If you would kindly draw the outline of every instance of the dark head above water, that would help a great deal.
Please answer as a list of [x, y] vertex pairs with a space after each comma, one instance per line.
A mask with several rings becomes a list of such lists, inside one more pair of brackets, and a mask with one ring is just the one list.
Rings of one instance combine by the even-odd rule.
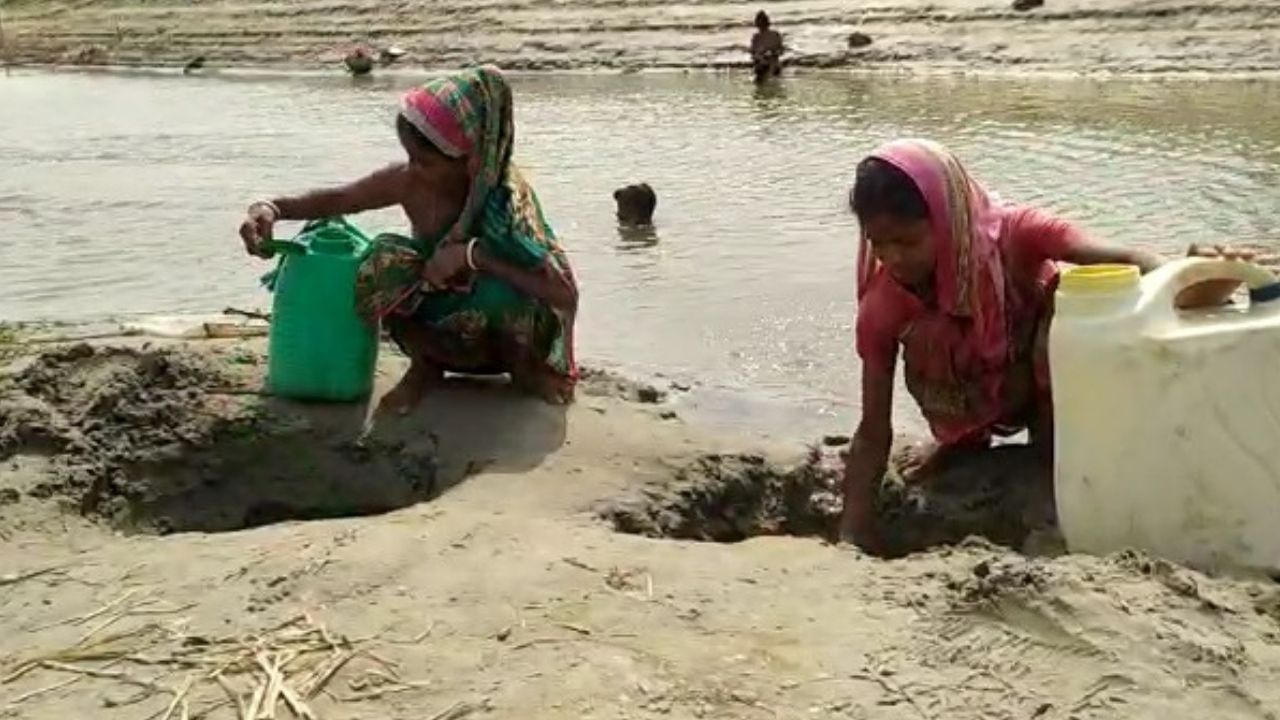
[[755, 26], [760, 30], [768, 30], [771, 26], [771, 19], [765, 11], [761, 10], [755, 15]]
[[617, 218], [620, 223], [636, 226], [645, 226], [652, 225], [657, 202], [656, 195], [652, 188], [646, 182], [627, 186], [614, 191], [613, 196], [617, 204]]

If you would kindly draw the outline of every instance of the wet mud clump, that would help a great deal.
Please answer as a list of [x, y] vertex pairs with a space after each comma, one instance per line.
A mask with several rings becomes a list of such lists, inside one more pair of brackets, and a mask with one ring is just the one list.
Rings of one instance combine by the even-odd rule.
[[[1049, 586], [1050, 573], [1042, 564], [1042, 560], [1017, 557], [1002, 557], [994, 555], [977, 562], [966, 575], [949, 579], [947, 586], [953, 607], [957, 609], [972, 609], [993, 603], [1007, 597], [1027, 596], [1040, 594]], [[981, 548], [981, 543], [969, 541], [969, 546]]]
[[[756, 455], [707, 455], [678, 470], [668, 482], [650, 484], [611, 503], [602, 514], [620, 532], [663, 538], [723, 542], [736, 542], [761, 535], [783, 535], [835, 537], [841, 506], [841, 462], [835, 448], [814, 448], [802, 462], [783, 466]], [[1051, 475], [1030, 448], [1008, 447], [983, 452], [955, 462], [929, 477], [913, 477], [909, 483], [896, 471], [884, 480], [876, 500], [880, 546], [876, 552], [886, 557], [898, 557], [975, 537], [1018, 550], [1040, 551], [1046, 537], [1055, 537]]]
[[99, 348], [82, 344], [44, 353], [0, 381], [0, 488], [24, 502], [55, 501], [73, 511], [124, 530], [150, 532], [231, 530], [285, 520], [378, 513], [408, 505], [433, 495], [435, 472], [433, 448], [381, 441], [359, 442], [359, 419], [350, 407], [307, 407], [262, 397], [204, 355], [180, 349]]
[[608, 371], [582, 367], [579, 388], [584, 395], [598, 397], [614, 397], [633, 403], [649, 405], [661, 404], [667, 401], [669, 396], [667, 392], [647, 383], [640, 382], [626, 378]]
[[756, 455], [708, 455], [677, 471], [673, 481], [666, 485], [645, 487], [637, 496], [624, 498], [606, 509], [605, 515], [620, 532], [657, 537], [722, 542], [737, 542], [759, 535], [824, 535], [834, 527], [839, 514], [839, 474], [817, 455], [793, 467], [779, 467]]
[[898, 472], [885, 479], [877, 499], [877, 512], [885, 555], [896, 557], [936, 546], [957, 544], [969, 537], [979, 537], [999, 545], [1031, 554], [1050, 554], [1062, 544], [1057, 532], [1051, 470], [1036, 450], [1025, 446], [1006, 446], [973, 453], [956, 459], [931, 474], [907, 477]]

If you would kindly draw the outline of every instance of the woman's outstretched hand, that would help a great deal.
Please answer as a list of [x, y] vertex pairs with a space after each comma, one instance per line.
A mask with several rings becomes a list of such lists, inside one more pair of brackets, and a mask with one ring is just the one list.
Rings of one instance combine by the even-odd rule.
[[274, 223], [279, 219], [273, 207], [265, 203], [256, 203], [250, 206], [245, 219], [240, 226], [239, 233], [247, 253], [254, 256], [266, 259], [272, 257], [273, 253], [267, 243], [272, 239]]
[[[1228, 280], [1203, 282], [1183, 291], [1176, 300], [1177, 307], [1181, 309], [1191, 309], [1217, 306], [1226, 304], [1240, 285], [1238, 281]], [[1267, 268], [1275, 272], [1280, 272], [1280, 257], [1265, 254], [1253, 247], [1231, 247], [1222, 245], [1206, 246], [1191, 244], [1186, 256], [1234, 261], [1251, 262]]]
[[1232, 247], [1223, 245], [1203, 246], [1193, 243], [1188, 250], [1188, 257], [1199, 257], [1215, 259], [1234, 260], [1253, 263], [1274, 271], [1280, 271], [1280, 255], [1271, 252], [1267, 252], [1257, 247], [1243, 246]]

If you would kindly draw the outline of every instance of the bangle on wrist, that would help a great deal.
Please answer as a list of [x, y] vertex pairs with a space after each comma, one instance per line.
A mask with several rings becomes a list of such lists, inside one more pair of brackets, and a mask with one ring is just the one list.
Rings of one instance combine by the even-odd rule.
[[466, 262], [469, 269], [473, 272], [478, 272], [479, 269], [475, 261], [475, 251], [479, 241], [479, 238], [473, 238], [468, 243], [466, 249]]
[[277, 221], [281, 219], [281, 212], [278, 206], [273, 202], [269, 200], [259, 200], [252, 203], [249, 207], [250, 212], [259, 207], [264, 207], [270, 210], [273, 216], [273, 220]]

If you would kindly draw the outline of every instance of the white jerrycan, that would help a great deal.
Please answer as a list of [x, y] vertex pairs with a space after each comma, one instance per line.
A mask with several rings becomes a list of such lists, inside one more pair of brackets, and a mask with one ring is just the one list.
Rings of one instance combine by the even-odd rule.
[[[1243, 262], [1191, 258], [1172, 262], [1142, 278], [1133, 266], [1078, 267], [1062, 274], [1050, 336], [1050, 359], [1055, 422], [1055, 492], [1061, 530], [1070, 550], [1101, 554], [1132, 547], [1203, 569], [1280, 570], [1280, 299], [1280, 288], [1271, 272]], [[1249, 305], [1179, 312], [1174, 299], [1185, 288], [1213, 279], [1238, 280], [1250, 286]]]

